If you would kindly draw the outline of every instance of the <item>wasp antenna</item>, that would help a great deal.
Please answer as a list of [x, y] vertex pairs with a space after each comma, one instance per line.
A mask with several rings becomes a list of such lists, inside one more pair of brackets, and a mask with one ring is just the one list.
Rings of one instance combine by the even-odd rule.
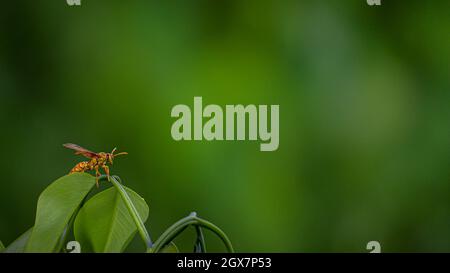
[[121, 152], [122, 153], [115, 154], [114, 156], [122, 155], [126, 155], [129, 153], [125, 152]]
[[116, 147], [112, 150], [111, 154], [114, 154], [115, 150], [116, 152], [117, 147]]

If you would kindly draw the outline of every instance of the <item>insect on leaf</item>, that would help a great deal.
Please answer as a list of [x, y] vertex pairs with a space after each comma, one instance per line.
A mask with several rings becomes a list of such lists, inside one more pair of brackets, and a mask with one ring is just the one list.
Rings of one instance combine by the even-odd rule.
[[[82, 207], [75, 220], [74, 229], [75, 239], [82, 245], [82, 252], [123, 252], [132, 239], [136, 232], [137, 228], [124, 202], [114, 186], [95, 195]], [[144, 223], [148, 217], [149, 209], [144, 199], [130, 189], [124, 187]]]
[[58, 247], [60, 239], [65, 231], [66, 227], [74, 213], [76, 212], [83, 200], [96, 183], [94, 177], [85, 173], [74, 173], [60, 178], [48, 186], [41, 194], [38, 200], [35, 224], [25, 250], [27, 252], [55, 252], [59, 251]]

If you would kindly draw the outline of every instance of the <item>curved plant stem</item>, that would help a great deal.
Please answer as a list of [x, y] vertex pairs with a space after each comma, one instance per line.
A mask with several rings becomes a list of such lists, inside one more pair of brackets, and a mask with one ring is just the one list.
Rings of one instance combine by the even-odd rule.
[[[212, 223], [201, 218], [200, 219], [194, 211], [188, 216], [178, 221], [171, 226], [159, 237], [157, 241], [153, 244], [144, 224], [126, 191], [121, 184], [121, 179], [117, 176], [110, 176], [110, 181], [118, 191], [135, 223], [141, 237], [145, 243], [147, 248], [147, 253], [156, 253], [161, 251], [165, 246], [169, 244], [182, 232], [191, 225], [195, 226], [197, 233], [200, 246], [205, 252], [206, 248], [201, 228], [208, 229], [217, 235], [221, 239], [229, 253], [235, 253], [232, 245], [226, 234], [218, 227]], [[98, 180], [107, 180], [107, 175], [101, 175]]]
[[210, 230], [211, 231], [215, 233], [222, 241], [226, 247], [228, 252], [230, 253], [234, 253], [234, 250], [230, 240], [229, 239], [223, 231], [218, 227], [210, 222], [200, 218], [196, 217], [197, 221], [198, 221], [198, 225]]
[[196, 246], [195, 244], [194, 252], [206, 253], [206, 245], [204, 237], [202, 230], [203, 229], [199, 226], [195, 226], [196, 231], [197, 235]]
[[[128, 194], [119, 181], [118, 177], [114, 176], [110, 176], [110, 181], [118, 191], [127, 208], [127, 209], [136, 225], [139, 233], [142, 239], [146, 243], [147, 252], [151, 251], [153, 245], [149, 234], [146, 229], [144, 224], [138, 213], [138, 212]], [[107, 179], [107, 176], [102, 175], [98, 178], [101, 180]]]
[[210, 222], [203, 219], [199, 218], [195, 212], [193, 212], [188, 216], [182, 219], [175, 223], [164, 232], [158, 239], [153, 246], [152, 252], [159, 252], [162, 248], [168, 244], [186, 228], [191, 225], [202, 227], [208, 229], [217, 235], [221, 239], [225, 246], [228, 252], [233, 253], [234, 251], [231, 242], [223, 231], [219, 228]]

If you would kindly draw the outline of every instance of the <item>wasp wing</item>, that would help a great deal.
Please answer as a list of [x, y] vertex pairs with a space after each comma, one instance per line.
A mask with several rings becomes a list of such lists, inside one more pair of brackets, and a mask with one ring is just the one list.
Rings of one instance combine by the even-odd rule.
[[78, 145], [70, 143], [65, 143], [67, 144], [63, 144], [64, 147], [70, 149], [75, 150], [75, 154], [80, 155], [82, 155], [88, 158], [91, 158], [98, 157], [98, 154], [94, 152], [88, 150]]

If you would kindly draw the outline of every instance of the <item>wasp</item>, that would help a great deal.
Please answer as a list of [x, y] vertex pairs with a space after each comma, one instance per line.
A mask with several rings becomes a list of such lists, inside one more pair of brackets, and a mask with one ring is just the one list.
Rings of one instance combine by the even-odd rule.
[[63, 144], [64, 147], [70, 149], [75, 150], [75, 155], [82, 155], [90, 159], [89, 161], [84, 161], [80, 162], [73, 167], [69, 173], [90, 171], [95, 170], [96, 176], [96, 184], [99, 188], [98, 179], [101, 174], [99, 170], [101, 167], [106, 174], [109, 182], [110, 178], [110, 174], [109, 170], [108, 163], [112, 165], [115, 157], [116, 156], [129, 154], [127, 152], [123, 152], [115, 154], [116, 148], [113, 149], [111, 153], [107, 153], [103, 152], [96, 153], [86, 149], [78, 145], [70, 143], [66, 143], [68, 144]]

